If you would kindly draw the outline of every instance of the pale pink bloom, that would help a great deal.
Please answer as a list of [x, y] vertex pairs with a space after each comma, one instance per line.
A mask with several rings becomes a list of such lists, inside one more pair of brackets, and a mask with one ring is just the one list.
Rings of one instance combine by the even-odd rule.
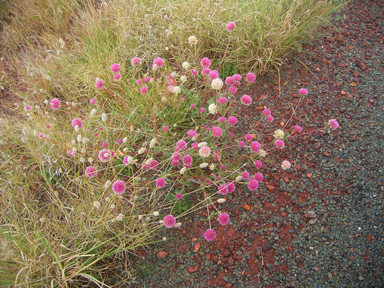
[[120, 180], [115, 181], [112, 185], [112, 188], [113, 192], [117, 194], [121, 194], [125, 192], [126, 187], [124, 182]]
[[199, 154], [200, 156], [206, 158], [204, 157], [209, 157], [211, 153], [211, 149], [207, 146], [202, 146], [199, 150]]
[[171, 158], [173, 159], [171, 160], [179, 161], [181, 158], [181, 156], [179, 152], [175, 152], [173, 153]]
[[39, 138], [43, 138], [44, 136], [44, 134], [43, 133], [39, 133], [38, 136]]
[[241, 97], [241, 102], [245, 105], [250, 105], [252, 103], [252, 99], [249, 95], [245, 95]]
[[111, 67], [111, 71], [115, 73], [119, 72], [121, 69], [121, 65], [117, 63], [113, 64]]
[[226, 28], [227, 26], [227, 30], [229, 31], [232, 31], [235, 27], [236, 26], [234, 22], [228, 22]]
[[250, 74], [249, 72], [246, 76], [247, 81], [250, 82], [254, 82], [256, 80], [256, 76], [255, 74], [250, 72]]
[[137, 82], [138, 85], [141, 85], [142, 84], [142, 80], [140, 79], [138, 79]]
[[229, 124], [233, 126], [236, 125], [237, 121], [237, 118], [233, 116], [230, 116], [228, 119]]
[[124, 165], [128, 165], [129, 163], [128, 158], [130, 157], [128, 155], [124, 157], [123, 161]]
[[176, 145], [175, 149], [174, 151], [176, 152], [182, 150], [180, 151], [186, 150], [187, 146], [187, 143], [185, 141], [181, 140], [177, 142]]
[[253, 191], [257, 190], [259, 186], [259, 182], [256, 179], [252, 178], [248, 183], [248, 189], [252, 191]]
[[109, 145], [108, 144], [107, 142], [103, 142], [102, 146], [105, 148]]
[[260, 173], [256, 173], [254, 179], [255, 177], [255, 181], [256, 179], [259, 183], [260, 182], [263, 180], [263, 175]]
[[131, 59], [131, 65], [134, 66], [135, 66], [141, 63], [141, 59], [137, 57], [135, 57]]
[[210, 67], [211, 63], [210, 59], [209, 59], [205, 57], [206, 58], [202, 58], [201, 60], [201, 64], [204, 66], [202, 67]]
[[197, 150], [198, 148], [198, 143], [194, 142], [196, 143], [192, 143], [192, 146], [191, 144], [192, 149]]
[[105, 149], [104, 149], [100, 151], [98, 157], [100, 161], [105, 162], [109, 161], [114, 155], [113, 151]]
[[302, 131], [302, 127], [298, 125], [294, 126], [294, 128], [297, 132], [301, 133]]
[[226, 213], [222, 213], [218, 216], [218, 220], [221, 225], [227, 225], [229, 223], [230, 219], [229, 215]]
[[252, 134], [246, 134], [245, 137], [247, 141], [251, 141], [252, 139]]
[[210, 70], [209, 77], [212, 79], [214, 79], [219, 77], [219, 72], [216, 70], [212, 70], [211, 72]]
[[233, 80], [237, 81], [241, 81], [242, 77], [242, 76], [238, 74], [235, 74], [232, 76]]
[[148, 76], [147, 75], [144, 79], [144, 80], [146, 83], [150, 81], [150, 77]]
[[168, 215], [164, 217], [163, 222], [164, 226], [168, 228], [172, 227], [176, 224], [176, 220], [172, 215]]
[[337, 120], [333, 119], [330, 119], [328, 123], [329, 123], [329, 124], [332, 129], [332, 130], [336, 130], [339, 126], [339, 122], [338, 124]]
[[203, 68], [202, 70], [202, 74], [208, 75], [210, 73], [210, 69], [208, 68]]
[[276, 146], [281, 149], [284, 148], [285, 145], [283, 141], [279, 139], [276, 141], [275, 142], [275, 146]]
[[158, 168], [158, 161], [154, 160], [152, 160], [149, 164], [149, 168], [153, 170], [157, 170]]
[[222, 195], [224, 195], [228, 193], [228, 189], [227, 184], [224, 184], [220, 186], [219, 189], [219, 193]]
[[223, 123], [225, 123], [226, 122], [226, 118], [222, 116], [222, 117], [219, 118], [219, 121]]
[[95, 178], [97, 176], [98, 172], [96, 168], [92, 166], [90, 166], [86, 168], [85, 173], [88, 178]]
[[140, 90], [141, 93], [145, 94], [147, 92], [148, 88], [145, 86], [143, 86]]
[[255, 141], [251, 143], [251, 149], [254, 153], [258, 153], [260, 150], [261, 146], [259, 142]]
[[225, 79], [225, 83], [228, 85], [232, 85], [233, 83], [233, 77], [228, 77]]
[[203, 107], [201, 107], [200, 110], [200, 112], [204, 113], [205, 111], [206, 113], [206, 109]]
[[219, 137], [221, 136], [223, 132], [221, 128], [216, 126], [212, 128], [212, 133], [214, 137]]
[[117, 140], [119, 144], [123, 143], [123, 139], [119, 139]]
[[183, 198], [183, 197], [182, 193], [177, 193], [176, 195], [176, 199], [179, 200]]
[[263, 115], [267, 116], [271, 115], [271, 111], [268, 109], [264, 109], [262, 113], [263, 113]]
[[245, 145], [244, 141], [239, 141], [238, 144], [241, 148], [242, 147]]
[[309, 92], [305, 89], [303, 88], [299, 90], [299, 93], [303, 95], [307, 95], [308, 93]]
[[220, 103], [222, 104], [226, 103], [227, 99], [226, 97], [220, 97], [219, 100]]
[[54, 109], [55, 110], [59, 108], [61, 103], [57, 98], [55, 98], [51, 100], [49, 104], [51, 109]]
[[198, 74], [198, 71], [194, 69], [194, 70], [191, 71], [191, 73], [195, 76], [199, 75]]
[[76, 125], [80, 128], [82, 128], [82, 123], [81, 119], [76, 118], [72, 120], [72, 124], [71, 122], [73, 128], [77, 127], [76, 126]]
[[237, 92], [237, 88], [234, 86], [230, 86], [228, 89], [228, 91], [232, 93], [233, 94], [235, 94]]
[[214, 231], [215, 230], [210, 229], [206, 230], [204, 234], [204, 238], [208, 241], [213, 241], [216, 237], [216, 232]]
[[174, 166], [178, 166], [179, 165], [179, 161], [175, 160], [172, 160], [172, 165]]
[[186, 168], [190, 168], [192, 166], [193, 158], [189, 155], [187, 155], [183, 157], [183, 164]]
[[163, 131], [167, 132], [168, 131], [168, 127], [166, 126], [164, 126], [163, 129]]
[[161, 67], [165, 64], [164, 63], [163, 59], [158, 57], [159, 58], [154, 59], [153, 64], [155, 64], [159, 67]]
[[291, 164], [288, 160], [284, 160], [281, 165], [282, 169], [285, 170], [290, 169], [291, 165]]
[[258, 160], [255, 162], [255, 165], [258, 170], [259, 169], [262, 167], [262, 161]]
[[242, 178], [245, 180], [247, 180], [250, 176], [249, 172], [248, 171], [244, 171], [242, 174]]
[[120, 80], [121, 76], [119, 73], [117, 73], [112, 77], [116, 80]]
[[273, 116], [272, 115], [268, 115], [266, 118], [266, 121], [271, 122], [275, 121], [274, 120]]
[[156, 181], [156, 187], [161, 188], [163, 188], [165, 185], [165, 180], [162, 178], [158, 178]]
[[25, 106], [24, 110], [25, 109], [27, 111], [32, 109], [32, 107], [30, 106]]
[[89, 101], [90, 104], [93, 105], [95, 104], [96, 100], [93, 98], [92, 97]]
[[77, 153], [72, 150], [74, 149], [72, 149], [68, 151], [67, 154], [69, 157], [73, 158], [76, 154]]
[[102, 80], [98, 80], [100, 81], [95, 82], [95, 86], [97, 89], [101, 89], [103, 87], [104, 83], [104, 81]]
[[190, 107], [192, 109], [196, 106], [193, 104], [191, 104]]
[[195, 133], [197, 132], [193, 130], [189, 130], [187, 133], [187, 135], [191, 138], [192, 138], [198, 134]]
[[225, 164], [224, 166], [223, 164], [220, 168], [221, 170], [225, 170], [226, 168]]

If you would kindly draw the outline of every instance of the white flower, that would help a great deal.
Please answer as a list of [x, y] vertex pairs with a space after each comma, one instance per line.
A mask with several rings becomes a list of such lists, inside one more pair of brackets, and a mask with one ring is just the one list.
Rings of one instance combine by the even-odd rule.
[[89, 157], [91, 158], [88, 158], [88, 162], [91, 163], [93, 162], [93, 158]]
[[174, 78], [175, 76], [176, 78], [177, 74], [174, 70], [170, 75]]
[[274, 133], [274, 137], [277, 139], [283, 139], [284, 137], [284, 131], [280, 129], [277, 129]]
[[28, 130], [25, 126], [22, 130], [22, 134], [26, 136], [28, 135]]
[[153, 138], [150, 143], [149, 146], [150, 148], [154, 148], [156, 144], [157, 139], [155, 138]]
[[86, 162], [84, 161], [86, 160], [82, 157], [78, 160], [82, 163]]
[[71, 144], [74, 145], [76, 145], [76, 140], [71, 140]]
[[181, 224], [183, 223], [180, 222], [176, 223], [174, 227], [177, 228], [181, 227], [183, 225]]
[[111, 181], [109, 180], [107, 180], [104, 185], [105, 188], [109, 188], [111, 184]]
[[281, 165], [282, 169], [285, 170], [289, 169], [291, 167], [291, 163], [289, 161], [285, 160], [284, 160]]
[[212, 81], [211, 86], [212, 88], [216, 90], [220, 90], [223, 86], [223, 82], [220, 78], [216, 78]]
[[44, 104], [48, 104], [49, 103], [48, 100], [44, 100]]
[[209, 167], [209, 168], [212, 172], [215, 168], [215, 165], [212, 163]]
[[92, 109], [90, 113], [91, 116], [95, 116], [96, 112], [96, 109]]
[[128, 152], [128, 148], [124, 148], [123, 151], [124, 152]]
[[159, 217], [159, 212], [158, 211], [154, 211], [153, 214], [153, 215], [157, 217], [158, 215]]
[[162, 102], [166, 102], [167, 99], [164, 95], [161, 99]]
[[217, 202], [219, 203], [223, 203], [227, 201], [226, 200], [225, 198], [219, 198]]
[[188, 39], [189, 44], [192, 46], [192, 45], [196, 45], [198, 42], [197, 38], [194, 36], [190, 36]]
[[188, 70], [190, 68], [190, 64], [188, 62], [184, 62], [183, 61], [182, 66], [185, 70]]
[[73, 146], [72, 151], [74, 154], [77, 150], [77, 148], [75, 147], [74, 148]]
[[168, 239], [165, 237], [162, 238], [164, 242], [165, 241]]
[[75, 127], [75, 131], [78, 132], [79, 130], [79, 126], [77, 124]]
[[183, 83], [187, 81], [187, 77], [184, 75], [180, 77], [180, 79]]
[[77, 140], [78, 142], [82, 142], [82, 136], [81, 135], [77, 135]]
[[38, 132], [35, 130], [34, 129], [33, 134], [34, 136], [38, 136]]
[[241, 177], [240, 175], [236, 177], [235, 181], [238, 182], [242, 180], [243, 179], [242, 176]]
[[186, 171], [186, 167], [184, 167], [180, 170], [180, 174], [183, 175]]
[[107, 115], [104, 113], [102, 113], [101, 117], [101, 121], [104, 122], [106, 122], [107, 118]]
[[116, 218], [117, 221], [122, 221], [124, 216], [124, 215], [120, 213]]
[[217, 106], [213, 103], [209, 105], [208, 109], [210, 114], [216, 114], [218, 110], [217, 111]]
[[141, 220], [143, 219], [143, 216], [141, 215], [139, 215], [138, 219]]
[[200, 168], [202, 168], [202, 169], [207, 167], [210, 165], [207, 163], [202, 163], [201, 165], [200, 163]]
[[154, 158], [150, 158], [146, 160], [145, 164], [148, 165], [150, 164], [151, 161], [152, 163], [153, 159]]
[[152, 69], [154, 71], [156, 71], [158, 67], [158, 65], [157, 64], [153, 64]]
[[89, 141], [89, 139], [85, 137], [83, 137], [82, 142], [84, 144], [88, 143]]
[[150, 217], [148, 215], [145, 220], [148, 222], [150, 221]]
[[124, 139], [123, 137], [123, 143], [127, 143], [128, 139], [126, 136]]
[[112, 209], [116, 208], [115, 207], [115, 204], [111, 204], [110, 207]]
[[95, 201], [94, 200], [93, 205], [96, 209], [99, 209], [100, 207], [100, 202], [99, 201]]
[[182, 91], [181, 90], [179, 86], [176, 86], [174, 87], [172, 92], [177, 95], [178, 94]]
[[138, 153], [139, 155], [142, 154], [146, 151], [146, 148], [142, 148], [138, 150]]
[[207, 145], [209, 143], [205, 142], [202, 142], [198, 144], [199, 149], [200, 148]]
[[264, 149], [260, 149], [258, 154], [259, 154], [260, 157], [264, 157], [268, 154], [267, 153]]

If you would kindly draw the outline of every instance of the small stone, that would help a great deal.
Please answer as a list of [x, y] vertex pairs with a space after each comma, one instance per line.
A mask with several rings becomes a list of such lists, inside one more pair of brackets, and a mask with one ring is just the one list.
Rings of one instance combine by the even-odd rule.
[[194, 237], [199, 238], [203, 236], [205, 231], [204, 230], [203, 228], [199, 227], [194, 227], [194, 229], [193, 233]]
[[312, 178], [313, 174], [312, 173], [308, 173], [307, 176], [308, 178]]
[[268, 240], [267, 240], [264, 245], [263, 248], [264, 251], [267, 251], [273, 248], [271, 242]]
[[193, 273], [198, 271], [199, 270], [199, 266], [197, 264], [196, 266], [188, 267], [187, 270], [189, 273]]
[[202, 245], [198, 242], [196, 242], [194, 246], [194, 248], [193, 252], [196, 252], [194, 253], [198, 252], [201, 246]]
[[246, 204], [247, 205], [242, 206], [245, 207], [243, 208], [249, 211], [251, 208], [250, 206]]
[[352, 75], [355, 77], [359, 77], [360, 75], [361, 74], [357, 71], [355, 71], [355, 73], [354, 71]]
[[161, 259], [165, 259], [168, 255], [170, 253], [168, 253], [164, 251], [160, 251], [157, 255], [158, 258]]
[[261, 256], [262, 252], [262, 248], [260, 247], [256, 247], [256, 256], [259, 256], [257, 257]]
[[314, 218], [310, 220], [309, 223], [309, 224], [313, 225], [317, 222], [318, 218]]
[[317, 216], [315, 212], [314, 211], [310, 211], [306, 213], [305, 216], [305, 217], [310, 218], [316, 218]]
[[366, 64], [362, 62], [360, 64], [359, 62], [359, 67], [364, 71], [366, 68]]

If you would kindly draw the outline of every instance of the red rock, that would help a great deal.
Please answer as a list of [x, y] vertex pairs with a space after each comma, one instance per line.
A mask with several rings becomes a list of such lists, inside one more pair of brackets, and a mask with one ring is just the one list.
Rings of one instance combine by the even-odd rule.
[[211, 259], [211, 254], [206, 254], [206, 259], [209, 260]]
[[229, 257], [228, 262], [228, 264], [232, 266], [234, 263], [234, 259], [231, 257]]
[[285, 178], [283, 179], [285, 183], [288, 183], [290, 180], [287, 178]]
[[368, 234], [366, 238], [367, 238], [368, 241], [372, 241], [372, 235], [370, 234]]
[[251, 208], [250, 206], [246, 204], [247, 205], [242, 206], [245, 207], [243, 208], [249, 211]]
[[165, 259], [168, 255], [170, 253], [168, 253], [164, 251], [160, 251], [157, 255], [158, 258], [161, 259]]
[[359, 67], [364, 71], [366, 68], [366, 64], [362, 62], [360, 64], [359, 62]]
[[194, 231], [193, 233], [194, 237], [199, 238], [203, 236], [205, 231], [204, 230], [203, 228], [199, 227], [194, 227]]
[[194, 246], [194, 248], [193, 252], [196, 252], [194, 253], [198, 252], [201, 246], [202, 245], [198, 242], [196, 242]]
[[189, 273], [193, 273], [198, 271], [199, 270], [199, 266], [197, 264], [196, 266], [188, 267], [187, 270]]
[[276, 188], [272, 185], [267, 185], [267, 188], [270, 190], [272, 190]]
[[188, 251], [189, 249], [189, 245], [187, 244], [181, 244], [178, 248], [177, 252], [179, 252]]
[[359, 77], [360, 75], [361, 74], [357, 71], [355, 71], [355, 73], [354, 71], [352, 75], [355, 77]]
[[323, 155], [329, 157], [331, 155], [327, 152], [323, 152]]
[[257, 111], [261, 111], [265, 109], [264, 108], [260, 106], [256, 108]]
[[308, 178], [312, 178], [313, 174], [312, 176], [312, 173], [308, 173], [307, 176]]

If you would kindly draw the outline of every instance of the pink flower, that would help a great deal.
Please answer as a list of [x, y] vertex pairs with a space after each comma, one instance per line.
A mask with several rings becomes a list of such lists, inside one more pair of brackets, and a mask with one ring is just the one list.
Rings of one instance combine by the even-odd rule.
[[137, 57], [135, 57], [131, 59], [131, 65], [134, 66], [135, 66], [141, 63], [141, 59]]
[[256, 80], [256, 76], [255, 74], [250, 72], [250, 74], [249, 72], [246, 76], [246, 80], [249, 82], [254, 82]]
[[144, 80], [146, 83], [150, 81], [150, 77], [148, 76], [147, 75], [144, 79]]
[[200, 112], [204, 113], [205, 111], [206, 113], [206, 109], [202, 107], [200, 108]]
[[167, 132], [168, 131], [168, 127], [166, 126], [164, 126], [163, 129], [163, 131]]
[[228, 22], [226, 27], [228, 31], [232, 31], [235, 27], [236, 26], [234, 22]]
[[254, 179], [258, 181], [259, 182], [261, 182], [263, 179], [263, 175], [260, 173], [256, 173]]
[[259, 169], [262, 167], [262, 161], [258, 160], [255, 162], [255, 165], [258, 170]]
[[128, 155], [124, 157], [123, 161], [124, 165], [128, 165], [130, 163], [128, 161], [129, 155]]
[[156, 181], [156, 187], [161, 188], [163, 188], [165, 185], [165, 180], [162, 178], [158, 178]]
[[220, 161], [221, 160], [221, 156], [219, 155], [219, 151], [215, 151], [215, 156], [214, 157], [216, 161]]
[[116, 80], [119, 80], [121, 77], [122, 76], [118, 73], [117, 73], [112, 77]]
[[92, 97], [89, 101], [90, 104], [93, 105], [95, 104], [96, 100], [93, 98]]
[[103, 87], [104, 83], [104, 81], [102, 80], [100, 80], [95, 83], [95, 87], [98, 89], [101, 89]]
[[178, 166], [179, 162], [180, 161], [174, 160], [172, 160], [172, 165], [174, 166]]
[[181, 158], [181, 156], [179, 152], [175, 152], [173, 153], [171, 158], [173, 159], [171, 160], [179, 161]]
[[85, 173], [88, 178], [95, 178], [97, 176], [98, 172], [95, 167], [91, 166], [90, 166], [86, 168]]
[[189, 130], [187, 133], [187, 135], [191, 138], [192, 138], [198, 134], [195, 133], [197, 132], [193, 130]]
[[208, 68], [203, 68], [202, 70], [202, 74], [208, 75], [210, 73], [210, 69]]
[[153, 64], [155, 64], [159, 67], [161, 67], [165, 64], [164, 63], [163, 59], [158, 57], [159, 58], [154, 59]]
[[142, 80], [140, 79], [138, 79], [137, 82], [138, 85], [141, 85], [142, 84]]
[[235, 94], [237, 92], [237, 88], [234, 86], [230, 86], [228, 89], [228, 91], [232, 93], [233, 94]]
[[247, 141], [251, 141], [252, 139], [252, 134], [246, 134], [246, 136], [245, 137]]
[[179, 200], [183, 198], [183, 197], [182, 193], [177, 193], [176, 195], [176, 199]]
[[44, 134], [43, 133], [39, 133], [38, 136], [39, 138], [43, 138], [44, 136]]
[[219, 168], [224, 171], [226, 168], [226, 167], [227, 166], [223, 165]]
[[226, 103], [227, 99], [226, 97], [220, 97], [219, 100], [220, 103], [222, 104]]
[[61, 103], [57, 98], [52, 99], [49, 103], [50, 107], [50, 108], [55, 110], [59, 108]]
[[266, 118], [266, 121], [271, 122], [275, 121], [274, 120], [273, 116], [272, 115], [268, 115]]
[[191, 144], [192, 149], [197, 150], [198, 148], [198, 143], [194, 142], [196, 143], [192, 143], [192, 146]]
[[210, 229], [206, 230], [204, 234], [204, 238], [208, 241], [213, 241], [216, 237], [216, 232], [214, 231], [215, 230]]
[[219, 137], [221, 136], [223, 132], [221, 128], [216, 126], [212, 128], [212, 132], [213, 136], [218, 138]]
[[72, 126], [74, 129], [77, 125], [79, 128], [82, 128], [82, 123], [81, 119], [76, 118], [72, 120]]
[[229, 124], [233, 126], [236, 125], [237, 121], [237, 118], [233, 116], [229, 117], [228, 120]]
[[202, 67], [210, 67], [211, 63], [210, 59], [209, 59], [205, 57], [206, 58], [202, 58], [201, 60], [201, 64], [204, 66]]
[[143, 86], [140, 90], [141, 93], [145, 94], [147, 92], [148, 88], [145, 86]]
[[181, 140], [177, 142], [176, 145], [175, 149], [174, 151], [176, 152], [182, 150], [180, 151], [186, 150], [187, 146], [187, 143], [185, 141]]
[[194, 69], [194, 70], [191, 71], [191, 73], [195, 76], [199, 75], [198, 74], [198, 71]]
[[126, 187], [124, 182], [120, 180], [115, 181], [112, 185], [112, 188], [113, 192], [117, 194], [121, 194], [125, 192]]
[[303, 95], [307, 95], [308, 93], [309, 92], [305, 89], [303, 88], [299, 90], [299, 93]]
[[152, 160], [149, 164], [149, 168], [153, 170], [157, 170], [158, 168], [158, 161], [154, 160]]
[[298, 125], [294, 126], [294, 128], [297, 132], [301, 133], [302, 131], [302, 127]]
[[225, 83], [228, 85], [232, 85], [233, 83], [233, 77], [228, 77], [225, 79]]
[[234, 192], [236, 188], [234, 184], [232, 182], [228, 182], [230, 183], [227, 183], [228, 193], [233, 193]]
[[234, 135], [232, 132], [228, 132], [228, 136], [232, 138]]
[[283, 141], [279, 139], [275, 142], [275, 146], [276, 146], [281, 149], [284, 148], [285, 145]]
[[209, 73], [209, 77], [212, 79], [214, 79], [219, 77], [219, 72], [217, 70], [213, 70]]
[[282, 169], [285, 170], [289, 169], [291, 167], [291, 163], [287, 160], [284, 160], [281, 165]]
[[225, 123], [226, 122], [226, 118], [222, 116], [222, 117], [219, 118], [220, 122]]
[[123, 139], [119, 139], [117, 140], [119, 144], [123, 143]]
[[176, 224], [176, 220], [172, 215], [168, 215], [164, 217], [163, 222], [164, 226], [168, 228], [172, 227]]
[[121, 65], [117, 63], [113, 64], [111, 67], [111, 71], [115, 73], [119, 72], [121, 69]]
[[211, 151], [210, 147], [206, 146], [202, 146], [199, 151], [199, 154], [200, 156], [205, 158], [210, 156], [211, 152]]
[[245, 105], [250, 105], [252, 103], [252, 99], [249, 95], [245, 95], [241, 97], [241, 102]]
[[250, 176], [249, 172], [248, 171], [244, 171], [242, 174], [242, 178], [245, 180], [247, 180]]
[[237, 81], [241, 81], [242, 77], [242, 76], [238, 74], [235, 74], [232, 76], [233, 80]]
[[32, 109], [32, 107], [30, 106], [25, 106], [25, 110], [27, 111]]
[[190, 168], [192, 166], [193, 158], [189, 155], [187, 155], [183, 157], [183, 164], [186, 168]]
[[271, 115], [271, 111], [268, 109], [264, 109], [262, 113], [263, 113], [263, 115], [267, 116]]
[[191, 104], [190, 107], [192, 109], [196, 106], [193, 104]]
[[248, 189], [252, 191], [253, 191], [257, 190], [259, 186], [259, 182], [256, 179], [252, 178], [248, 183]]
[[244, 141], [239, 141], [238, 144], [241, 148], [242, 147], [245, 145]]
[[76, 154], [76, 153], [75, 151], [74, 153], [72, 149], [68, 151], [67, 154], [69, 157], [73, 158]]
[[218, 220], [221, 225], [227, 225], [229, 223], [230, 219], [229, 215], [226, 213], [222, 213], [218, 216]]
[[98, 157], [100, 161], [105, 162], [109, 161], [114, 155], [113, 151], [105, 149], [104, 149], [100, 151]]
[[251, 149], [254, 153], [258, 153], [260, 150], [261, 146], [259, 142], [255, 141], [251, 143]]
[[330, 119], [328, 123], [329, 123], [329, 124], [332, 129], [332, 130], [336, 130], [339, 126], [339, 122], [338, 124], [337, 120], [333, 119]]
[[108, 143], [107, 142], [103, 142], [102, 146], [106, 148], [108, 145]]

